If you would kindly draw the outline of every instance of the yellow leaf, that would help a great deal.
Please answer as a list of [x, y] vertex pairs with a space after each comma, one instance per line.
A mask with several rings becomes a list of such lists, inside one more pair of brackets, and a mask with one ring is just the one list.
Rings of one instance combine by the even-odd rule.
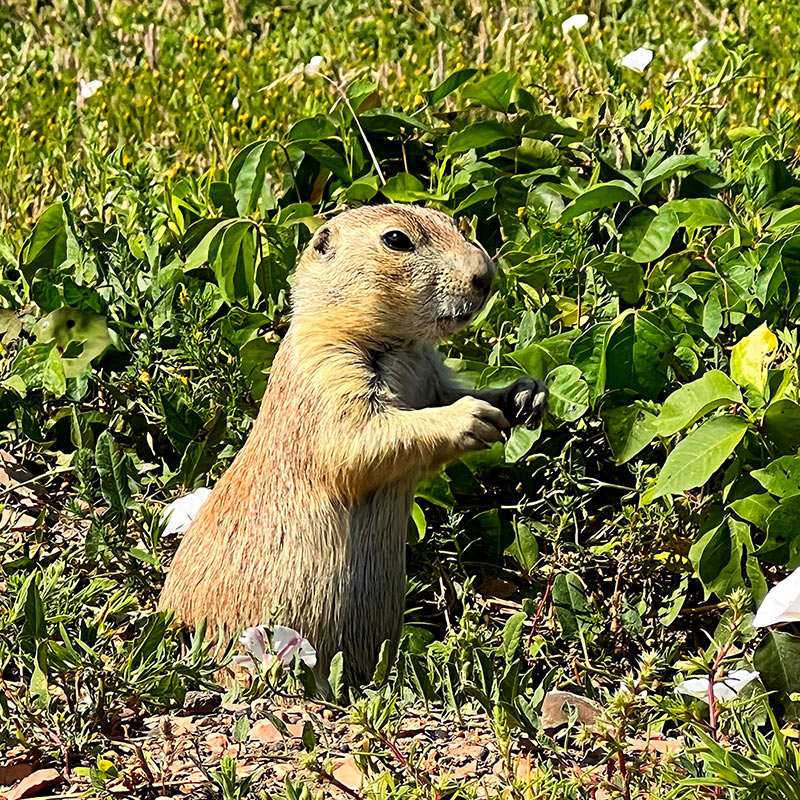
[[741, 386], [757, 394], [759, 398], [763, 397], [768, 375], [768, 367], [773, 358], [778, 345], [777, 337], [769, 329], [765, 322], [734, 346], [731, 355], [731, 377]]

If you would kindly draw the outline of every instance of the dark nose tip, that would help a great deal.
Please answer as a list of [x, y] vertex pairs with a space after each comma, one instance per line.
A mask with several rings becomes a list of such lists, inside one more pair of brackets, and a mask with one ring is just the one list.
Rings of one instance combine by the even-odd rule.
[[486, 271], [474, 274], [471, 281], [474, 288], [479, 291], [485, 291], [490, 287], [492, 280], [492, 275], [491, 271], [487, 269]]

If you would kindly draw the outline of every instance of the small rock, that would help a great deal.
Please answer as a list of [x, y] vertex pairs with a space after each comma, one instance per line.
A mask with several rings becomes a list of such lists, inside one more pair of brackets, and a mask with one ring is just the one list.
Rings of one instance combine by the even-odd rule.
[[12, 789], [5, 793], [6, 800], [18, 800], [36, 795], [42, 790], [56, 785], [63, 782], [63, 778], [57, 770], [53, 769], [42, 769], [34, 772], [29, 775], [16, 784]]
[[209, 714], [219, 709], [221, 702], [221, 697], [218, 693], [207, 691], [189, 691], [186, 695], [183, 705], [183, 710], [188, 714]]
[[250, 730], [248, 739], [258, 741], [264, 744], [276, 743], [282, 741], [282, 736], [275, 726], [266, 718], [255, 723]]
[[588, 725], [593, 724], [602, 709], [599, 704], [580, 695], [567, 691], [553, 690], [547, 694], [541, 707], [540, 718], [543, 728], [552, 729], [568, 722], [568, 712], [565, 707], [571, 707], [577, 709], [577, 719], [580, 723]]
[[340, 762], [333, 772], [334, 777], [351, 790], [357, 790], [362, 787], [364, 780], [364, 776], [357, 764], [353, 755]]

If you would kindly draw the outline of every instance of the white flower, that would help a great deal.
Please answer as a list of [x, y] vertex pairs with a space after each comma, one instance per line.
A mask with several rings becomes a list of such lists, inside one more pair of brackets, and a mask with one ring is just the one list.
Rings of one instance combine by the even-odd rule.
[[317, 654], [311, 644], [296, 631], [284, 626], [276, 625], [273, 630], [273, 644], [277, 657], [281, 659], [285, 666], [289, 665], [295, 656], [299, 657], [308, 667], [313, 668], [317, 661]]
[[574, 29], [579, 30], [583, 28], [589, 21], [588, 15], [584, 14], [574, 14], [563, 21], [561, 25], [562, 32], [565, 36]]
[[752, 623], [754, 627], [767, 627], [783, 623], [800, 622], [800, 566], [770, 590], [759, 607]]
[[[714, 696], [716, 700], [727, 701], [732, 700], [748, 684], [759, 677], [759, 672], [745, 669], [737, 669], [728, 674], [723, 680], [714, 682]], [[674, 688], [676, 692], [704, 700], [708, 697], [710, 678], [704, 677], [684, 680]]]
[[623, 56], [620, 62], [622, 66], [633, 70], [640, 73], [644, 72], [653, 59], [654, 54], [652, 50], [641, 47]]
[[180, 533], [188, 528], [211, 493], [210, 489], [202, 487], [189, 494], [174, 501], [166, 506], [162, 513], [162, 520], [166, 522], [164, 533], [168, 535]]
[[683, 56], [683, 61], [690, 61], [698, 58], [706, 48], [709, 43], [708, 37], [704, 37], [696, 42], [690, 51]]
[[238, 110], [240, 106], [240, 102], [237, 94], [233, 99], [231, 103], [231, 107], [234, 111]]
[[262, 626], [253, 626], [245, 629], [238, 641], [248, 651], [249, 655], [240, 655], [234, 656], [234, 662], [246, 668], [253, 669], [255, 662], [269, 664], [277, 657], [287, 668], [295, 657], [300, 658], [309, 668], [313, 668], [317, 662], [317, 655], [315, 650], [308, 641], [296, 631], [284, 626], [276, 625], [273, 629], [273, 647], [277, 653], [268, 652], [267, 647], [266, 627]]
[[306, 76], [313, 77], [317, 76], [324, 61], [323, 57], [319, 55], [316, 55], [311, 58], [309, 62], [305, 67]]
[[102, 81], [97, 79], [89, 81], [88, 82], [80, 78], [78, 96], [78, 103], [80, 104], [91, 97], [102, 87], [103, 83]]

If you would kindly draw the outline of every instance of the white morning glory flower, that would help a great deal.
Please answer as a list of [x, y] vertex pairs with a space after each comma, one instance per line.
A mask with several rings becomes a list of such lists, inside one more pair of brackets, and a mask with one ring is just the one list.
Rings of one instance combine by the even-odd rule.
[[239, 643], [248, 651], [249, 655], [240, 655], [234, 656], [234, 661], [241, 666], [253, 669], [256, 662], [263, 664], [269, 664], [277, 657], [284, 666], [289, 666], [295, 657], [300, 658], [309, 668], [313, 668], [317, 662], [317, 654], [310, 642], [293, 629], [284, 626], [276, 625], [273, 629], [273, 644], [275, 655], [267, 650], [267, 629], [263, 626], [253, 626], [245, 629], [239, 639]]
[[189, 494], [174, 501], [166, 506], [162, 513], [162, 518], [166, 523], [163, 533], [170, 535], [183, 532], [188, 528], [211, 493], [210, 489], [201, 487]]
[[323, 57], [320, 55], [316, 55], [311, 58], [309, 62], [305, 67], [306, 76], [313, 77], [317, 76], [324, 61]]
[[767, 627], [784, 623], [800, 622], [800, 566], [787, 577], [774, 586], [768, 593], [759, 607], [752, 623], [754, 627]]
[[574, 14], [563, 21], [561, 25], [562, 32], [565, 36], [574, 29], [579, 30], [583, 28], [589, 21], [588, 15], [584, 14]]
[[[727, 701], [731, 700], [738, 695], [745, 686], [759, 677], [759, 672], [745, 669], [738, 669], [731, 672], [722, 680], [714, 682], [714, 696], [716, 700]], [[710, 679], [706, 677], [686, 679], [675, 687], [676, 692], [704, 700], [708, 697]]]
[[78, 94], [78, 102], [79, 104], [90, 98], [102, 87], [103, 83], [102, 81], [97, 79], [89, 81], [86, 81], [80, 78]]
[[692, 49], [683, 56], [683, 61], [691, 61], [697, 59], [706, 48], [709, 43], [709, 39], [707, 37], [703, 37], [693, 45]]
[[653, 50], [641, 47], [623, 56], [620, 62], [623, 67], [630, 69], [639, 73], [643, 72], [651, 62], [654, 56]]

